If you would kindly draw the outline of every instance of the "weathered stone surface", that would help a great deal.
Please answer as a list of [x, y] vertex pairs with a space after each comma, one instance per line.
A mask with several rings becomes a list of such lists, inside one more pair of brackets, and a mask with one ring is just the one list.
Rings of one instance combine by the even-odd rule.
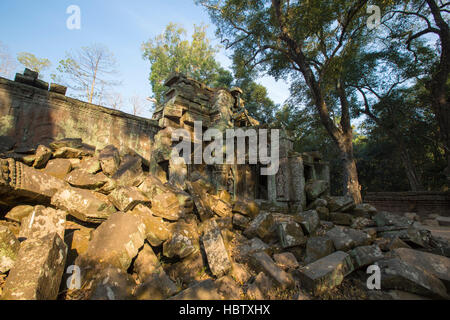
[[154, 216], [152, 210], [146, 206], [142, 205], [138, 205], [129, 213], [131, 214], [139, 216], [142, 220], [146, 227], [146, 238], [149, 243], [153, 246], [157, 247], [170, 238], [172, 233], [170, 224], [159, 217]]
[[420, 251], [406, 248], [398, 248], [394, 250], [394, 254], [402, 261], [409, 264], [426, 271], [430, 273], [442, 281], [446, 287], [448, 292], [450, 292], [450, 258], [438, 255]]
[[163, 252], [164, 256], [171, 258], [176, 257], [184, 258], [195, 253], [199, 250], [199, 237], [197, 227], [193, 222], [189, 224], [181, 220], [175, 224], [173, 228], [173, 232], [170, 238], [163, 245]]
[[274, 218], [272, 214], [268, 212], [262, 212], [251, 222], [248, 228], [244, 231], [244, 235], [248, 238], [258, 237], [265, 240], [273, 236], [275, 229], [275, 222]]
[[314, 210], [309, 210], [311, 211], [302, 212], [296, 215], [296, 221], [297, 219], [300, 223], [305, 233], [309, 235], [312, 235], [320, 225], [320, 221], [318, 213]]
[[53, 159], [48, 162], [43, 172], [56, 178], [61, 179], [61, 180], [65, 178], [67, 174], [71, 171], [72, 167], [70, 160], [64, 159]]
[[303, 268], [300, 268], [298, 274], [300, 278], [302, 287], [309, 291], [316, 296], [321, 294], [341, 284], [344, 279], [344, 277], [353, 272], [353, 266], [349, 255], [340, 251], [334, 253], [310, 264]]
[[4, 300], [56, 300], [58, 293], [62, 275], [64, 271], [65, 262], [67, 253], [67, 248], [64, 242], [57, 233], [52, 233], [44, 237], [28, 239], [22, 243], [14, 266], [11, 270], [4, 288], [3, 294], [1, 298]]
[[364, 229], [374, 227], [376, 227], [376, 223], [372, 220], [367, 218], [361, 217], [358, 217], [354, 218], [352, 223], [351, 226], [354, 229]]
[[308, 205], [307, 210], [315, 210], [320, 207], [328, 207], [328, 202], [324, 199], [319, 198], [315, 200], [310, 204]]
[[370, 217], [374, 216], [377, 212], [377, 210], [374, 206], [364, 203], [366, 204], [358, 204], [353, 208], [351, 212], [354, 216], [363, 217]]
[[133, 268], [137, 275], [143, 284], [151, 275], [161, 273], [165, 273], [158, 258], [155, 254], [152, 248], [146, 243], [139, 253], [134, 263]]
[[166, 273], [171, 279], [173, 281], [177, 283], [182, 283], [188, 286], [200, 281], [210, 278], [206, 273], [205, 265], [207, 265], [206, 256], [205, 258], [199, 250], [197, 252], [189, 256], [178, 262], [168, 265], [163, 266]]
[[373, 218], [375, 221], [378, 227], [393, 226], [407, 228], [412, 225], [414, 221], [400, 215], [383, 211], [381, 211], [376, 214]]
[[306, 243], [307, 239], [304, 234], [301, 226], [297, 223], [293, 221], [289, 221], [287, 222], [282, 222], [278, 224], [277, 230], [279, 238], [281, 244], [284, 249], [293, 247], [300, 246]]
[[10, 210], [5, 216], [6, 219], [16, 222], [21, 223], [22, 220], [28, 216], [33, 213], [34, 208], [33, 206], [25, 205], [19, 205]]
[[58, 191], [66, 187], [67, 183], [23, 164], [12, 159], [0, 160], [0, 203], [3, 202], [6, 204], [13, 204], [17, 203], [17, 200], [24, 200], [44, 203], [48, 203], [51, 197]]
[[188, 289], [184, 290], [170, 299], [171, 300], [221, 300], [223, 299], [222, 295], [218, 291], [217, 287], [214, 282], [214, 281], [209, 279], [198, 283]]
[[450, 227], [450, 217], [443, 217], [441, 216], [436, 219], [436, 220], [440, 226]]
[[38, 169], [44, 168], [52, 156], [52, 150], [42, 145], [39, 145], [36, 152], [34, 164], [33, 166]]
[[201, 220], [204, 221], [214, 216], [214, 214], [210, 208], [209, 200], [208, 199], [207, 192], [208, 188], [203, 182], [203, 180], [198, 180], [194, 182], [187, 182], [186, 185], [187, 189], [192, 196], [194, 203]]
[[107, 199], [103, 199], [92, 191], [72, 188], [64, 188], [56, 193], [51, 200], [52, 205], [67, 212], [76, 218], [86, 222], [99, 223], [107, 219], [113, 213], [117, 211], [112, 204], [109, 203]]
[[137, 256], [139, 249], [143, 247], [145, 239], [145, 226], [140, 218], [131, 214], [115, 213], [106, 221], [99, 226], [92, 234], [92, 238], [89, 244], [87, 251], [76, 260], [76, 264], [82, 269], [82, 273], [86, 273], [88, 280], [97, 269], [103, 265], [110, 265], [125, 271], [129, 268], [133, 259]]
[[100, 270], [95, 279], [92, 286], [92, 293], [89, 299], [92, 300], [130, 300], [134, 298], [132, 294], [135, 284], [131, 278], [126, 272], [119, 268], [109, 266]]
[[253, 238], [249, 240], [238, 246], [235, 259], [239, 261], [240, 262], [245, 262], [248, 257], [252, 254], [258, 252], [266, 252], [270, 250], [270, 247], [260, 239], [258, 238]]
[[99, 160], [100, 159], [88, 157], [90, 158], [85, 158], [80, 162], [79, 169], [91, 174], [95, 174], [102, 170], [101, 165]]
[[334, 245], [337, 250], [342, 251], [346, 251], [354, 248], [358, 246], [369, 245], [371, 239], [368, 234], [362, 231], [349, 228], [340, 227], [336, 227], [326, 233], [326, 236], [332, 240]]
[[164, 300], [176, 294], [179, 290], [174, 282], [173, 283], [164, 271], [160, 273], [155, 273], [149, 276], [146, 281], [137, 288], [135, 295], [138, 300]]
[[184, 216], [184, 211], [180, 205], [178, 197], [173, 193], [169, 192], [167, 193], [162, 193], [158, 194], [151, 198], [152, 211], [154, 215], [171, 221], [177, 221]]
[[0, 225], [0, 273], [5, 273], [9, 271], [14, 265], [14, 263], [17, 257], [18, 252], [20, 248], [20, 242], [16, 239], [15, 235], [11, 232], [9, 228]]
[[328, 181], [318, 180], [312, 180], [305, 184], [305, 190], [307, 197], [309, 201], [313, 201], [320, 197], [322, 195], [328, 191], [329, 185]]
[[242, 285], [244, 285], [251, 278], [251, 274], [248, 271], [245, 266], [239, 263], [233, 262], [232, 263], [232, 269], [230, 274], [236, 282]]
[[69, 148], [73, 148], [78, 149], [83, 147], [82, 139], [76, 138], [66, 138], [64, 139], [58, 140], [51, 143], [50, 144], [50, 148], [51, 148], [55, 151], [58, 149], [66, 147]]
[[52, 92], [64, 95], [66, 95], [67, 89], [67, 88], [68, 87], [64, 86], [58, 84], [52, 83], [50, 85], [49, 91]]
[[380, 249], [377, 245], [370, 246], [361, 246], [354, 249], [349, 253], [352, 259], [355, 269], [357, 269], [371, 265], [380, 260], [384, 258], [384, 255]]
[[104, 149], [100, 151], [99, 156], [102, 171], [107, 175], [111, 177], [116, 173], [119, 167], [120, 163], [120, 155], [118, 149], [111, 145], [107, 145]]
[[142, 167], [142, 161], [140, 157], [127, 155], [122, 160], [119, 167], [112, 177], [112, 179], [116, 180], [118, 185], [123, 186], [139, 186], [143, 181], [145, 179]]
[[239, 229], [244, 230], [250, 225], [250, 219], [240, 214], [233, 214], [233, 219], [232, 221], [234, 226]]
[[51, 208], [47, 208], [43, 206], [36, 206], [31, 214], [24, 218], [22, 221], [19, 237], [21, 239], [40, 238], [52, 233], [57, 233], [61, 239], [64, 239], [65, 229], [66, 216], [66, 212], [62, 210], [56, 210]]
[[352, 215], [340, 212], [333, 212], [331, 213], [330, 214], [330, 221], [337, 225], [347, 226], [351, 226], [353, 222], [353, 218], [354, 218]]
[[392, 259], [378, 261], [376, 264], [381, 268], [381, 287], [383, 290], [390, 289], [402, 290], [420, 295], [428, 296], [434, 298], [443, 299], [448, 299], [445, 286], [439, 279], [426, 271], [417, 268], [398, 259]]
[[299, 267], [299, 264], [296, 258], [293, 253], [287, 252], [286, 252], [278, 254], [274, 254], [273, 258], [276, 264], [281, 268], [286, 271], [290, 271], [295, 269]]
[[260, 272], [256, 277], [253, 283], [249, 285], [247, 291], [247, 295], [250, 299], [257, 300], [266, 300], [270, 293], [274, 288], [274, 285], [272, 280], [266, 275], [262, 272]]
[[113, 191], [108, 197], [111, 202], [119, 211], [126, 212], [134, 209], [138, 204], [147, 205], [151, 205], [151, 201], [147, 197], [142, 194], [138, 188], [134, 187], [119, 187]]
[[89, 156], [93, 156], [93, 152], [90, 150], [86, 149], [82, 149], [66, 147], [62, 147], [53, 152], [53, 157], [56, 158], [68, 159], [75, 158], [81, 159], [84, 157]]
[[320, 220], [328, 221], [332, 220], [330, 218], [330, 214], [329, 209], [325, 206], [323, 207], [318, 207], [315, 209], [319, 216]]
[[202, 238], [203, 247], [207, 256], [208, 263], [212, 274], [219, 278], [229, 272], [232, 266], [219, 228], [213, 219], [209, 227], [205, 232]]
[[308, 239], [306, 246], [306, 256], [305, 263], [311, 263], [329, 255], [336, 251], [333, 242], [330, 238], [326, 237], [314, 237]]
[[97, 190], [104, 186], [109, 180], [107, 176], [102, 173], [94, 174], [89, 173], [81, 169], [76, 169], [71, 172], [65, 177], [65, 181], [69, 183], [72, 186], [83, 189]]
[[270, 276], [275, 282], [279, 286], [284, 289], [292, 288], [294, 286], [294, 282], [291, 276], [278, 267], [272, 259], [267, 253], [263, 252], [257, 252], [250, 255], [250, 265], [258, 272], [263, 272]]
[[330, 212], [346, 212], [352, 210], [355, 206], [354, 199], [350, 196], [334, 197], [330, 196], [328, 197], [324, 197], [327, 202]]
[[232, 209], [230, 205], [223, 201], [217, 198], [213, 197], [211, 197], [210, 201], [210, 205], [211, 209], [214, 213], [220, 217], [231, 217], [232, 215]]
[[254, 201], [248, 200], [241, 200], [243, 201], [238, 201], [234, 204], [233, 208], [233, 212], [241, 214], [248, 217], [255, 218], [260, 212], [259, 206]]

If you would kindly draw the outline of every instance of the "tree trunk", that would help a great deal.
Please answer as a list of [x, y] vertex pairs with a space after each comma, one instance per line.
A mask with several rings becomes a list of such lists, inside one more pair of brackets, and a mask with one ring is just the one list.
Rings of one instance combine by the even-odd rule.
[[349, 133], [338, 141], [337, 145], [339, 149], [341, 155], [343, 170], [343, 189], [345, 195], [351, 195], [355, 202], [358, 204], [362, 203], [361, 188], [358, 175], [356, 163], [353, 152], [353, 143], [352, 138], [353, 134]]
[[407, 178], [409, 182], [411, 191], [423, 191], [424, 189], [420, 178], [418, 175], [414, 165], [413, 164], [409, 154], [407, 150], [400, 150], [400, 155], [402, 162]]

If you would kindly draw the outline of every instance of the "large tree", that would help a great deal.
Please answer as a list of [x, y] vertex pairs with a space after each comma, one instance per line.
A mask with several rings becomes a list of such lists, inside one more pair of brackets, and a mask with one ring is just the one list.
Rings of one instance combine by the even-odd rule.
[[447, 178], [450, 182], [450, 110], [448, 92], [449, 87], [450, 61], [450, 30], [448, 21], [450, 13], [450, 3], [440, 0], [410, 0], [402, 2], [403, 4], [392, 9], [387, 14], [392, 16], [392, 21], [404, 32], [397, 32], [398, 29], [394, 29], [393, 37], [402, 39], [405, 47], [416, 55], [416, 63], [423, 63], [419, 55], [424, 47], [424, 43], [433, 50], [440, 53], [434, 64], [429, 70], [429, 76], [422, 79], [426, 88], [428, 89], [431, 100], [431, 105], [440, 129], [440, 139], [446, 154], [447, 160]]
[[94, 44], [90, 46], [83, 47], [78, 51], [74, 53], [66, 53], [66, 59], [60, 61], [57, 69], [60, 75], [51, 75], [55, 81], [61, 81], [75, 91], [81, 92], [80, 96], [87, 99], [89, 103], [93, 103], [94, 97], [99, 104], [106, 95], [105, 91], [110, 87], [117, 85], [119, 83], [114, 78], [117, 74], [117, 62], [113, 54], [106, 46], [99, 44]]
[[231, 81], [229, 72], [220, 67], [215, 58], [218, 48], [213, 46], [206, 35], [206, 26], [194, 26], [194, 31], [189, 41], [186, 30], [182, 27], [171, 22], [166, 28], [163, 33], [149, 40], [142, 45], [143, 57], [151, 62], [151, 70], [149, 78], [154, 96], [158, 104], [162, 102], [163, 93], [166, 89], [164, 85], [165, 80], [174, 72], [182, 73], [197, 80], [201, 81], [211, 86], [218, 86], [225, 85]]
[[22, 52], [17, 54], [17, 60], [24, 66], [29, 69], [39, 73], [40, 74], [45, 70], [49, 69], [51, 66], [51, 61], [45, 58], [39, 58], [34, 55], [34, 54], [26, 52]]
[[[320, 118], [322, 124], [340, 151], [344, 175], [343, 182], [345, 193], [352, 195], [356, 202], [362, 202], [357, 169], [353, 153], [353, 134], [350, 111], [349, 90], [346, 86], [346, 76], [349, 63], [370, 38], [370, 31], [367, 27], [367, 0], [327, 1], [287, 1], [283, 0], [261, 1], [244, 1], [230, 0], [224, 1], [210, 0], [208, 1], [197, 1], [207, 8], [217, 28], [217, 32], [227, 44], [228, 48], [234, 49], [234, 60], [251, 70], [255, 68], [278, 78], [291, 76], [298, 88], [303, 84], [308, 88], [311, 104]], [[384, 2], [380, 1], [380, 6], [384, 8]]]

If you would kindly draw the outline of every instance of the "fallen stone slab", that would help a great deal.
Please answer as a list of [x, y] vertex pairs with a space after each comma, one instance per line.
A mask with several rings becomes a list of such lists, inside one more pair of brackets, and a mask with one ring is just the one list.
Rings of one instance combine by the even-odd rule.
[[154, 215], [171, 221], [177, 221], [184, 216], [184, 211], [180, 204], [178, 197], [172, 192], [168, 192], [166, 193], [162, 193], [158, 194], [151, 198], [152, 211]]
[[100, 223], [107, 219], [113, 213], [117, 211], [113, 205], [103, 195], [87, 190], [71, 188], [62, 188], [51, 198], [51, 204], [56, 207], [65, 211], [79, 220], [92, 223]]
[[62, 147], [60, 148], [59, 148], [53, 152], [53, 157], [55, 158], [70, 159], [82, 159], [83, 157], [87, 157], [95, 155], [93, 151], [86, 148], [76, 148], [66, 147]]
[[294, 221], [284, 222], [278, 223], [278, 227], [277, 230], [280, 242], [283, 249], [295, 247], [303, 245], [306, 243], [307, 239], [302, 230], [302, 228], [299, 224]]
[[320, 220], [326, 221], [330, 221], [330, 214], [329, 209], [325, 206], [321, 207], [319, 207], [315, 208], [316, 212], [318, 213]]
[[40, 169], [44, 168], [52, 156], [52, 150], [42, 145], [39, 145], [36, 151], [34, 164], [33, 165], [36, 169]]
[[67, 254], [67, 247], [64, 242], [56, 232], [40, 238], [32, 238], [22, 242], [16, 261], [8, 276], [3, 292], [2, 300], [56, 300], [59, 290], [61, 280], [64, 270], [65, 262]]
[[249, 240], [248, 240], [237, 247], [235, 259], [239, 262], [245, 262], [250, 255], [257, 252], [269, 252], [271, 251], [269, 246], [260, 239], [258, 238], [253, 238]]
[[286, 271], [290, 271], [295, 269], [299, 267], [299, 264], [296, 258], [293, 253], [287, 252], [283, 252], [285, 253], [274, 254], [273, 258], [276, 264], [281, 268]]
[[202, 240], [203, 245], [207, 258], [208, 264], [213, 275], [219, 278], [223, 276], [229, 272], [232, 266], [219, 228], [213, 219], [208, 228], [203, 235]]
[[331, 213], [332, 212], [345, 212], [353, 210], [353, 207], [354, 209], [356, 205], [354, 202], [353, 198], [350, 196], [328, 196], [323, 198], [327, 201], [327, 205]]
[[168, 300], [200, 300], [198, 301], [205, 300], [205, 301], [212, 300], [223, 300], [222, 295], [218, 291], [217, 287], [213, 280], [209, 279], [198, 283], [191, 287], [182, 291]]
[[202, 187], [202, 185], [198, 182], [190, 182], [186, 182], [186, 187], [192, 198], [198, 213], [200, 217], [201, 221], [205, 221], [215, 216], [209, 205], [208, 198], [206, 194], [206, 189]]
[[92, 284], [92, 292], [88, 300], [113, 300], [111, 301], [118, 300], [134, 300], [132, 293], [135, 286], [135, 282], [132, 279], [126, 272], [119, 268], [112, 267], [108, 267], [100, 270]]
[[136, 216], [119, 212], [111, 215], [109, 219], [101, 224], [92, 234], [92, 238], [89, 244], [87, 251], [82, 255], [77, 258], [76, 263], [81, 269], [82, 273], [87, 275], [87, 279], [91, 278], [93, 274], [98, 271], [97, 268], [102, 268], [102, 265], [109, 265], [127, 271], [130, 266], [133, 259], [137, 256], [140, 249], [144, 246], [145, 236], [145, 226], [140, 218]]
[[433, 298], [442, 299], [448, 299], [445, 285], [437, 278], [430, 273], [400, 260], [401, 259], [393, 258], [395, 259], [382, 260], [375, 263], [381, 268], [381, 286], [382, 290], [391, 289], [404, 291]]
[[306, 255], [305, 262], [309, 264], [322, 258], [330, 255], [336, 251], [333, 242], [330, 238], [326, 237], [312, 237], [307, 240], [306, 249]]
[[326, 236], [332, 240], [335, 248], [339, 251], [347, 251], [359, 246], [369, 245], [371, 241], [371, 237], [366, 233], [362, 231], [349, 228], [346, 228], [337, 226], [326, 233]]
[[233, 205], [233, 209], [231, 210], [235, 213], [238, 213], [251, 218], [255, 218], [260, 212], [260, 209], [256, 202], [249, 200], [241, 200], [243, 201], [238, 201]]
[[369, 218], [377, 214], [377, 209], [373, 206], [369, 204], [364, 203], [362, 204], [356, 204], [356, 206], [352, 209], [351, 214], [357, 217], [362, 217]]
[[291, 276], [287, 273], [278, 267], [272, 259], [267, 253], [263, 252], [257, 252], [250, 255], [250, 266], [257, 272], [263, 272], [272, 278], [277, 285], [283, 289], [288, 289], [294, 287], [294, 282]]
[[319, 198], [315, 200], [307, 206], [307, 210], [315, 210], [320, 207], [326, 207], [328, 206], [328, 202], [325, 199]]
[[42, 172], [43, 172], [56, 178], [63, 180], [71, 170], [72, 168], [72, 164], [70, 160], [66, 159], [53, 159], [48, 162], [45, 168]]
[[134, 187], [118, 187], [107, 197], [111, 202], [119, 211], [126, 212], [132, 210], [139, 204], [150, 206], [151, 202], [147, 197], [142, 194], [138, 188]]
[[381, 211], [376, 214], [373, 218], [376, 223], [378, 227], [393, 226], [403, 228], [409, 228], [415, 222], [403, 216], [396, 214], [383, 211]]
[[328, 191], [329, 187], [329, 185], [328, 181], [320, 180], [312, 180], [307, 183], [306, 182], [305, 189], [306, 195], [309, 201], [313, 201], [315, 200]]
[[112, 177], [116, 181], [119, 186], [139, 186], [145, 179], [142, 167], [142, 160], [140, 157], [127, 155], [122, 159], [119, 167]]
[[171, 236], [163, 245], [163, 255], [169, 258], [178, 257], [182, 259], [194, 254], [200, 250], [199, 241], [199, 237], [197, 227], [194, 223], [188, 223], [182, 220], [181, 220], [174, 224], [173, 228], [173, 232]]
[[416, 267], [424, 270], [432, 274], [443, 282], [446, 287], [448, 292], [450, 292], [450, 258], [434, 254], [411, 249], [403, 248], [398, 248], [394, 250], [394, 254], [402, 261], [408, 264], [412, 265]]
[[11, 230], [5, 226], [0, 225], [0, 273], [5, 273], [9, 271], [13, 267], [17, 257], [20, 247], [20, 243], [15, 236]]
[[69, 183], [72, 186], [77, 188], [93, 190], [97, 190], [106, 184], [109, 180], [107, 176], [102, 173], [96, 174], [92, 174], [85, 171], [81, 169], [76, 169], [71, 172], [65, 177], [65, 181]]
[[317, 296], [340, 285], [346, 276], [353, 272], [354, 268], [350, 256], [344, 252], [338, 251], [334, 253], [310, 264], [302, 268], [296, 273], [300, 279], [302, 287], [310, 292], [314, 295]]
[[6, 219], [15, 222], [21, 223], [21, 221], [32, 213], [34, 209], [34, 207], [29, 205], [19, 205], [10, 210], [5, 216]]
[[275, 287], [272, 280], [262, 272], [260, 272], [256, 277], [254, 281], [254, 282], [249, 285], [248, 286], [247, 291], [246, 293], [249, 298], [253, 300], [266, 300], [270, 294], [271, 292]]
[[330, 221], [337, 225], [346, 226], [351, 226], [353, 223], [354, 217], [350, 214], [339, 212], [333, 212], [329, 214], [330, 220]]
[[119, 167], [120, 163], [120, 156], [119, 152], [117, 148], [111, 145], [109, 145], [102, 149], [99, 153], [99, 159], [101, 166], [102, 171], [108, 176], [111, 177], [116, 173]]
[[378, 261], [383, 259], [384, 255], [381, 250], [376, 244], [371, 246], [361, 246], [354, 249], [350, 251], [350, 255], [352, 259], [355, 269], [366, 267], [373, 264]]
[[308, 235], [311, 235], [316, 231], [320, 224], [320, 219], [318, 213], [314, 210], [309, 210], [311, 211], [307, 211], [299, 213], [295, 216], [296, 220], [299, 221], [302, 227], [304, 232]]
[[0, 203], [4, 203], [7, 205], [16, 204], [22, 202], [49, 203], [51, 197], [60, 190], [68, 186], [65, 182], [23, 164], [12, 159], [0, 159]]
[[233, 213], [233, 218], [232, 220], [233, 226], [237, 228], [237, 229], [244, 230], [250, 225], [251, 220], [248, 218], [240, 214], [236, 214], [238, 213], [234, 214]]
[[133, 269], [137, 274], [142, 284], [152, 275], [156, 273], [164, 273], [162, 266], [158, 258], [155, 254], [152, 248], [146, 243], [139, 253], [133, 265]]
[[21, 226], [19, 234], [19, 239], [22, 240], [34, 238], [41, 238], [46, 236], [52, 233], [57, 233], [61, 239], [64, 239], [66, 218], [67, 213], [62, 210], [56, 210], [52, 208], [47, 208], [43, 206], [37, 206], [33, 208], [33, 212], [22, 220]]
[[99, 159], [95, 158], [85, 158], [80, 162], [79, 169], [91, 174], [95, 174], [102, 170], [101, 165]]
[[171, 224], [163, 220], [162, 218], [154, 216], [152, 211], [148, 206], [138, 204], [133, 210], [128, 213], [139, 216], [142, 220], [146, 227], [146, 239], [152, 246], [157, 247], [163, 244], [167, 240], [171, 237], [172, 232], [171, 228]]
[[66, 147], [69, 148], [82, 148], [83, 146], [82, 139], [78, 138], [66, 138], [64, 139], [58, 140], [51, 143], [50, 144], [49, 146], [55, 151], [58, 149]]
[[137, 300], [164, 300], [176, 294], [179, 290], [173, 281], [169, 278], [165, 272], [151, 274], [144, 283], [139, 286], [136, 290], [135, 296]]
[[276, 235], [276, 230], [277, 226], [273, 214], [268, 212], [261, 212], [257, 217], [253, 219], [248, 228], [244, 231], [244, 235], [248, 238], [252, 238], [257, 237], [265, 241], [268, 241]]
[[232, 209], [230, 205], [223, 201], [217, 198], [213, 197], [211, 197], [210, 202], [210, 207], [211, 209], [217, 216], [222, 217], [231, 217], [232, 215]]

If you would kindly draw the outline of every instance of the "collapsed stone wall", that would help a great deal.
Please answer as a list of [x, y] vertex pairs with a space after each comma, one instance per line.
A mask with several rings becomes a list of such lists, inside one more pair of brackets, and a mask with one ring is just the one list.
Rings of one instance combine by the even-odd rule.
[[82, 139], [84, 143], [95, 146], [100, 149], [108, 145], [114, 145], [121, 149], [130, 148], [146, 159], [150, 158], [153, 137], [159, 129], [156, 121], [142, 118], [67, 97], [63, 94], [65, 90], [53, 90], [58, 87], [52, 84], [50, 92], [48, 84], [37, 79], [32, 80], [34, 76], [18, 75], [16, 82], [0, 77], [0, 136], [10, 137], [16, 143], [16, 148], [27, 147], [32, 147], [67, 137]]

